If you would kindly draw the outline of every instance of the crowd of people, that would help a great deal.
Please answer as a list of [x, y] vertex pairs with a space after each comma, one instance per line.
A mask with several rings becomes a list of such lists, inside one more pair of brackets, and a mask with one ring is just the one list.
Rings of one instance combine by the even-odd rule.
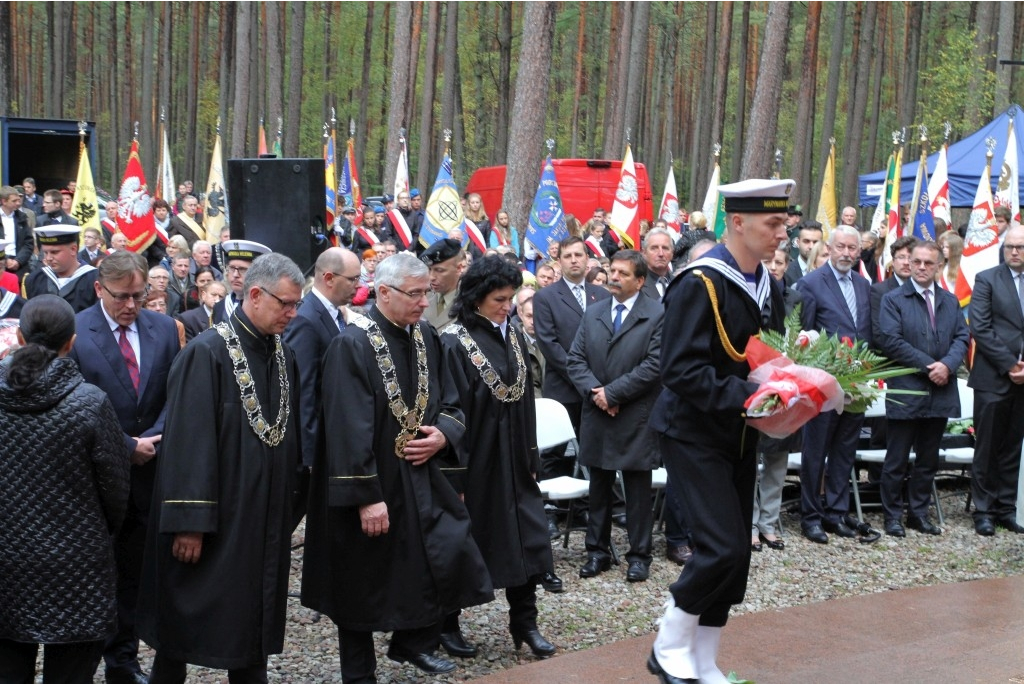
[[[27, 178], [21, 187], [0, 187], [0, 242], [7, 280], [0, 280], [0, 318], [21, 318], [21, 346], [0, 365], [0, 421], [63, 446], [63, 452], [10, 443], [0, 446], [4, 485], [19, 496], [0, 504], [6, 522], [0, 540], [18, 553], [0, 569], [20, 582], [1, 586], [0, 680], [31, 678], [38, 643], [45, 645], [44, 680], [89, 681], [102, 657], [107, 682], [183, 682], [188, 663], [226, 669], [231, 682], [266, 682], [267, 656], [283, 649], [291, 533], [306, 519], [301, 602], [335, 621], [344, 682], [375, 681], [374, 632], [392, 632], [387, 657], [435, 676], [456, 670], [456, 661], [478, 654], [460, 610], [488, 602], [504, 588], [512, 644], [543, 659], [557, 652], [557, 636], [546, 637], [536, 591], [561, 592], [549, 544], [569, 526], [586, 527], [583, 580], [612, 570], [611, 526], [626, 528], [625, 581], [644, 583], [653, 562], [652, 471], [667, 468], [665, 558], [681, 566], [647, 668], [665, 682], [725, 680], [716, 664], [721, 629], [744, 594], [751, 552], [785, 549], [779, 520], [788, 456], [800, 451], [801, 533], [815, 544], [862, 533], [848, 511], [851, 468], [865, 422], [863, 412], [825, 412], [787, 438], [769, 438], [746, 427], [742, 404], [752, 392], [743, 346], [760, 329], [778, 329], [798, 305], [802, 327], [864, 342], [916, 373], [891, 380], [893, 388], [917, 391], [870, 425], [887, 452], [878, 480], [887, 535], [942, 534], [927, 513], [944, 427], [962, 412], [957, 385], [972, 334], [978, 351], [970, 374], [978, 433], [972, 490], [976, 533], [991, 536], [997, 526], [1021, 534], [1015, 507], [1024, 393], [1024, 230], [1000, 212], [1003, 264], [978, 276], [968, 318], [951, 292], [964, 239], [945, 229], [936, 242], [899, 238], [883, 261], [884, 238], [856, 226], [856, 209], [847, 207], [829, 235], [788, 203], [792, 182], [754, 180], [723, 186], [728, 230], [718, 237], [696, 211], [678, 233], [661, 220], [642, 222], [640, 245], [627, 246], [597, 208], [585, 222], [567, 216], [569, 237], [538, 251], [500, 210], [489, 216], [478, 194], [464, 197], [465, 212], [487, 242], [483, 251], [460, 232], [422, 246], [423, 196], [415, 189], [361, 208], [343, 207], [333, 228], [337, 245], [322, 252], [308, 276], [273, 246], [208, 233], [188, 187], [174, 203], [153, 202], [168, 243], [140, 254], [128, 250], [115, 222], [83, 232], [66, 212], [61, 190], [42, 193]], [[579, 438], [579, 453], [536, 447], [536, 397], [559, 401]], [[590, 494], [575, 520], [543, 497], [537, 482], [579, 470], [589, 478]], [[139, 638], [157, 650], [150, 674], [138, 663]], [[414, 237], [407, 250], [393, 223], [396, 209]], [[85, 584], [91, 593], [74, 613], [61, 611]], [[71, 553], [89, 563], [62, 562]]]

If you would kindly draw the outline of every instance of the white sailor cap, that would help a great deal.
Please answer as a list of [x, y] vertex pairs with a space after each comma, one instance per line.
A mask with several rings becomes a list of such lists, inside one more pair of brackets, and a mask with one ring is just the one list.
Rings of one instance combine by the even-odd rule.
[[756, 213], [786, 213], [789, 206], [789, 196], [796, 183], [791, 179], [749, 179], [740, 182], [718, 186], [718, 191], [724, 197], [725, 212]]
[[223, 243], [223, 247], [225, 254], [227, 260], [239, 260], [252, 261], [261, 255], [272, 252], [271, 248], [257, 242], [245, 240], [229, 240]]
[[78, 226], [54, 225], [47, 225], [49, 226], [37, 227], [34, 232], [38, 241], [42, 245], [55, 245], [77, 243], [79, 242], [80, 233], [82, 229]]

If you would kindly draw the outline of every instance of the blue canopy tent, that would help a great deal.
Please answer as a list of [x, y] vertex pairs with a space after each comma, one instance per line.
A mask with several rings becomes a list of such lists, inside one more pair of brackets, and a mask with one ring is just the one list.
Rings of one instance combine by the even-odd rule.
[[[1013, 104], [989, 124], [948, 147], [947, 154], [949, 181], [950, 203], [952, 207], [972, 207], [981, 173], [984, 168], [987, 148], [984, 141], [990, 136], [996, 140], [993, 158], [992, 180], [994, 193], [999, 177], [999, 168], [1002, 163], [1007, 144], [1009, 120], [1012, 114], [1015, 119], [1015, 130], [1019, 164], [1018, 173], [1024, 170], [1024, 121], [1020, 106]], [[919, 162], [920, 148], [912, 145], [905, 151], [905, 162], [902, 167], [900, 203], [911, 203]], [[887, 172], [883, 170], [859, 176], [859, 206], [876, 206]], [[938, 158], [938, 149], [926, 159], [929, 179], [934, 172]], [[906, 155], [913, 156], [915, 149], [919, 158], [909, 160]], [[1024, 188], [1024, 176], [1019, 187]]]

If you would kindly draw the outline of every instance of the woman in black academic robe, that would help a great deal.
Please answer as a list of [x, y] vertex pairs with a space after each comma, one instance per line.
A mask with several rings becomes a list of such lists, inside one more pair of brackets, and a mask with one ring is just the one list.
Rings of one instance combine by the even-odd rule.
[[[442, 341], [466, 417], [466, 433], [460, 444], [460, 461], [468, 466], [464, 478], [464, 497], [472, 522], [473, 534], [488, 567], [495, 588], [505, 587], [510, 607], [510, 631], [517, 649], [525, 642], [537, 656], [548, 657], [556, 650], [537, 629], [536, 584], [545, 573], [554, 571], [542, 496], [535, 480], [538, 463], [533, 385], [526, 340], [507, 318], [517, 288], [523, 283], [520, 271], [498, 256], [474, 261], [461, 280], [460, 291], [451, 310], [457, 320], [442, 331]], [[456, 612], [446, 620], [441, 643], [453, 656], [471, 656], [476, 650], [462, 638]]]

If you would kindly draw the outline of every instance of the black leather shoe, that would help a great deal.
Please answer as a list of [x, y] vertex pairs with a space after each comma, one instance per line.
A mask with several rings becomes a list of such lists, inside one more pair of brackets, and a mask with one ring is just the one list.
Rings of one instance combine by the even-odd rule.
[[476, 647], [466, 641], [460, 630], [452, 632], [442, 632], [439, 637], [440, 644], [450, 656], [461, 658], [470, 658], [476, 656], [478, 652]]
[[536, 628], [521, 630], [510, 627], [510, 631], [516, 650], [519, 650], [524, 642], [525, 642], [535, 656], [542, 658], [546, 658], [552, 656], [556, 651], [556, 647], [545, 639]]
[[125, 667], [123, 668], [107, 669], [105, 675], [105, 682], [111, 684], [142, 684], [150, 682], [148, 676], [142, 672], [140, 668]]
[[1002, 528], [1014, 533], [1020, 534], [1024, 533], [1024, 528], [1017, 523], [1014, 517], [1002, 517], [995, 520], [995, 526]]
[[457, 666], [452, 662], [429, 653], [413, 653], [391, 646], [387, 653], [388, 658], [398, 663], [410, 663], [422, 672], [431, 675], [437, 675], [449, 673], [456, 670]]
[[940, 535], [942, 531], [928, 519], [928, 517], [919, 518], [913, 517], [908, 517], [907, 522], [908, 527], [921, 533], [931, 535]]
[[752, 552], [759, 552], [763, 551], [763, 546], [759, 539], [753, 540], [752, 538], [751, 547]]
[[587, 562], [580, 568], [579, 575], [582, 578], [588, 578], [595, 577], [602, 572], [610, 569], [611, 563], [609, 558], [594, 555], [589, 557]]
[[557, 575], [552, 572], [545, 572], [541, 578], [540, 582], [543, 588], [547, 592], [556, 593], [560, 593], [564, 591], [563, 582]]
[[639, 582], [646, 581], [649, 577], [649, 565], [641, 561], [631, 561], [629, 564], [626, 576], [627, 582]]
[[827, 533], [832, 533], [844, 538], [852, 538], [856, 537], [856, 531], [851, 528], [843, 521], [833, 522], [825, 520], [821, 523], [823, 528]]
[[889, 519], [885, 521], [884, 526], [885, 533], [890, 536], [899, 537], [904, 538], [906, 534], [904, 527], [899, 520], [893, 519]]
[[621, 528], [625, 528], [627, 523], [626, 513], [619, 513], [617, 514], [613, 514], [612, 519], [614, 525]]
[[695, 683], [700, 682], [696, 679], [690, 679], [678, 678], [670, 674], [663, 669], [657, 659], [652, 648], [652, 651], [647, 661], [647, 667], [649, 672], [657, 677], [661, 683], [671, 684], [678, 683]]
[[813, 542], [820, 544], [828, 544], [829, 539], [823, 528], [820, 524], [815, 524], [801, 528], [804, 537]]
[[691, 548], [685, 545], [680, 546], [669, 546], [666, 551], [666, 559], [675, 563], [681, 566], [686, 564], [692, 557], [693, 552]]
[[777, 538], [773, 540], [766, 537], [763, 533], [759, 533], [759, 538], [762, 543], [770, 548], [774, 550], [780, 551], [785, 548], [785, 543], [782, 539]]
[[982, 517], [975, 521], [975, 533], [982, 536], [990, 536], [994, 535], [995, 531], [994, 525], [992, 519], [987, 517]]

